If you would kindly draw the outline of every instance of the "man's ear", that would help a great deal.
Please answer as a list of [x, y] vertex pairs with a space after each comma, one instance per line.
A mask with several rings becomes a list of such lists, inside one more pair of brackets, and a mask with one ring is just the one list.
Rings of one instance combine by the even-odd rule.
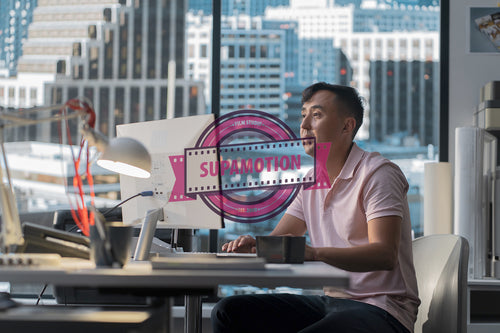
[[346, 117], [344, 120], [344, 126], [343, 130], [347, 132], [353, 132], [356, 126], [356, 121], [354, 117]]

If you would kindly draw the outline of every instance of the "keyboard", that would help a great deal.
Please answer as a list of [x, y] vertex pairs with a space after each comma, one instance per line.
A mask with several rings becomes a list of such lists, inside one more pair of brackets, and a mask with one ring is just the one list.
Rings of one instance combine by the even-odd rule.
[[266, 259], [255, 256], [221, 256], [217, 253], [191, 252], [186, 252], [167, 256], [155, 257], [151, 259], [152, 269], [208, 269], [227, 270], [234, 269], [257, 270], [265, 269]]
[[226, 252], [221, 252], [216, 254], [217, 257], [225, 257], [244, 258], [256, 258], [258, 254], [254, 253], [244, 253]]
[[256, 253], [245, 253], [223, 252], [216, 253], [208, 252], [168, 252], [166, 253], [161, 253], [158, 257], [171, 257], [194, 258], [202, 258], [200, 259], [207, 258], [255, 258], [257, 257]]
[[158, 254], [158, 257], [163, 257], [174, 258], [178, 257], [179, 258], [216, 258], [216, 253], [206, 252], [190, 252], [175, 251], [171, 252], [166, 252]]

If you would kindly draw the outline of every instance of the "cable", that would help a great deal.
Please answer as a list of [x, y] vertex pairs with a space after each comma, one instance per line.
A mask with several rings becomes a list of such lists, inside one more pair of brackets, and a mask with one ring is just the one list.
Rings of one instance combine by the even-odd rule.
[[70, 232], [80, 232], [81, 234], [81, 231], [79, 227], [77, 227], [79, 226], [75, 224], [75, 225], [68, 229], [67, 231]]
[[42, 290], [39, 295], [37, 300], [36, 305], [38, 305], [45, 291], [48, 286], [48, 284], [45, 284]]
[[153, 191], [144, 191], [130, 197], [119, 203], [115, 206], [109, 209], [102, 213], [105, 216], [114, 210], [128, 201], [139, 196], [143, 196], [144, 197], [149, 196], [153, 196]]
[[[115, 206], [103, 212], [102, 214], [105, 216], [110, 213], [114, 210], [128, 201], [136, 197], [141, 196], [145, 197], [148, 196], [153, 196], [153, 191], [144, 191], [130, 197], [123, 201], [119, 203]], [[72, 226], [69, 230], [66, 231], [71, 232], [76, 232], [74, 231], [80, 230], [81, 231], [78, 225], [74, 224], [76, 225]]]

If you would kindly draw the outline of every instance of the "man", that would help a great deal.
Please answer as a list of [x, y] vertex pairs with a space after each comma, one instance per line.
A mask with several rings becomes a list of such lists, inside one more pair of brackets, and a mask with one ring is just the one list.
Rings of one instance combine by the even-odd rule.
[[[249, 295], [228, 297], [221, 300], [212, 311], [212, 320], [214, 332], [412, 332], [419, 302], [411, 246], [411, 228], [406, 194], [408, 189], [408, 184], [400, 169], [394, 164], [376, 153], [369, 153], [359, 148], [353, 140], [363, 120], [363, 103], [354, 88], [317, 82], [303, 91], [301, 137], [315, 137], [317, 142], [330, 142], [331, 146], [326, 166], [331, 185], [330, 189], [310, 190], [301, 191], [270, 235], [303, 235], [308, 231], [312, 246], [306, 246], [305, 260], [318, 260], [351, 272], [350, 287], [344, 291], [325, 286], [325, 296], [313, 296], [278, 294], [274, 295]], [[223, 245], [223, 250], [230, 252], [255, 252], [255, 239], [247, 235]], [[314, 154], [314, 147], [305, 145], [306, 153]]]

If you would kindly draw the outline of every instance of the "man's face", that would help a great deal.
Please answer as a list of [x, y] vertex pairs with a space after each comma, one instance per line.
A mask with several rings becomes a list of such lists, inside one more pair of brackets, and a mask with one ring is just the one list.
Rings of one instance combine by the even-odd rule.
[[[322, 90], [315, 93], [312, 98], [304, 103], [301, 110], [302, 120], [300, 131], [301, 137], [315, 137], [317, 143], [326, 142], [334, 143], [339, 138], [343, 131], [344, 127], [344, 121], [345, 117], [342, 117], [340, 113], [338, 104], [335, 100], [335, 94], [326, 90]], [[314, 156], [314, 148], [312, 144], [304, 144], [304, 148], [307, 154]]]

